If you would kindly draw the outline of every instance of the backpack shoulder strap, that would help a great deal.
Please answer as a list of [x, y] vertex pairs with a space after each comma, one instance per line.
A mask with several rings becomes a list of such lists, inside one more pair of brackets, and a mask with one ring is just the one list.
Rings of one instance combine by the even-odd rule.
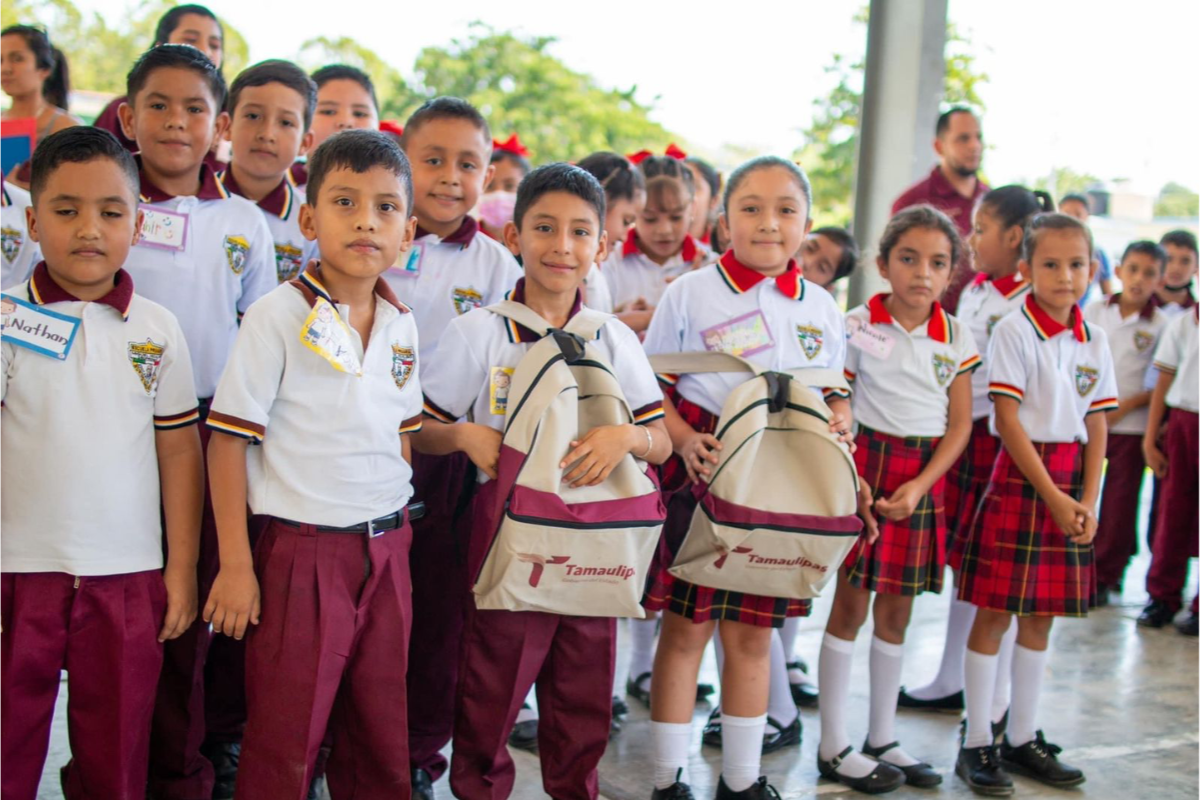
[[544, 336], [553, 327], [542, 316], [525, 305], [511, 300], [507, 299], [486, 307], [488, 311], [512, 320], [536, 333], [540, 336]]
[[[649, 359], [656, 373], [681, 374], [714, 373], [749, 373], [752, 377], [773, 371], [744, 358], [720, 351], [697, 351], [693, 352], [652, 355]], [[805, 385], [848, 390], [849, 386], [842, 372], [833, 369], [809, 368], [783, 370]]]
[[575, 334], [587, 341], [595, 339], [604, 325], [614, 318], [614, 315], [609, 314], [585, 307], [572, 317], [564, 327], [567, 332]]

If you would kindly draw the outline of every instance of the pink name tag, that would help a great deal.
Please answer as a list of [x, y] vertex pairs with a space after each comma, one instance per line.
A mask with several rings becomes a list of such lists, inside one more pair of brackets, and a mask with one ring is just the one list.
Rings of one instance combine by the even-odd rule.
[[143, 205], [139, 207], [144, 217], [139, 234], [138, 246], [147, 247], [178, 252], [185, 250], [189, 223], [189, 215], [153, 205]]
[[390, 273], [412, 278], [420, 276], [425, 247], [425, 242], [414, 242], [409, 251], [398, 253], [396, 262], [386, 271]]
[[749, 356], [771, 348], [775, 345], [770, 330], [761, 311], [754, 311], [729, 320], [701, 331], [701, 336], [706, 350], [724, 352], [739, 356]]
[[863, 323], [856, 319], [849, 319], [847, 323], [848, 338], [850, 344], [880, 359], [886, 359], [890, 354], [896, 342], [893, 337], [872, 325]]

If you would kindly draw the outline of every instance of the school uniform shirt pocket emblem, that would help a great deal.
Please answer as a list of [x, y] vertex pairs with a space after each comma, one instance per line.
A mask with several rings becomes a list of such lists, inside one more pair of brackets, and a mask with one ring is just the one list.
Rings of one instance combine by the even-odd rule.
[[822, 349], [823, 341], [823, 329], [808, 325], [796, 325], [796, 332], [799, 343], [805, 355], [810, 361], [815, 358]]
[[164, 350], [164, 346], [154, 342], [148, 338], [143, 342], [128, 342], [127, 356], [147, 395], [152, 398], [156, 393], [158, 376], [161, 366]]
[[452, 297], [456, 311], [459, 315], [463, 315], [474, 309], [482, 307], [483, 303], [483, 299], [481, 293], [472, 288], [454, 287]]
[[299, 273], [302, 266], [302, 258], [303, 254], [301, 249], [290, 244], [275, 244], [275, 251], [278, 282], [282, 283], [294, 279]]
[[392, 343], [392, 375], [398, 389], [403, 390], [416, 367], [416, 356], [414, 347]]
[[1134, 333], [1134, 343], [1136, 350], [1140, 353], [1144, 352], [1153, 344], [1155, 337], [1153, 333], [1139, 330]]
[[947, 384], [955, 374], [957, 363], [955, 359], [951, 357], [935, 353], [932, 356], [932, 364], [935, 377], [939, 386], [946, 386]]
[[1098, 381], [1099, 372], [1096, 368], [1080, 365], [1076, 369], [1075, 378], [1076, 388], [1080, 396], [1085, 396], [1090, 393]]
[[245, 237], [237, 235], [229, 235], [224, 238], [224, 247], [227, 258], [228, 266], [235, 275], [241, 275], [245, 268], [251, 246]]
[[24, 239], [22, 232], [14, 228], [8, 227], [4, 227], [0, 229], [0, 248], [2, 251], [4, 259], [11, 264], [14, 260], [21, 249]]
[[987, 318], [986, 329], [988, 336], [991, 336], [995, 325], [999, 322], [1003, 315], [992, 315]]

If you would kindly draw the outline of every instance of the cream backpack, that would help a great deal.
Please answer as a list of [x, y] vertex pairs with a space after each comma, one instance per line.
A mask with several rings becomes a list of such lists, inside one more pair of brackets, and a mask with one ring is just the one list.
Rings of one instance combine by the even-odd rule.
[[775, 372], [731, 354], [714, 351], [651, 356], [651, 362], [658, 373], [749, 373], [753, 376], [735, 388], [724, 402], [715, 436], [724, 445], [710, 477], [691, 486], [698, 503], [685, 539], [669, 571], [677, 577], [701, 586], [765, 596], [802, 599], [815, 597], [834, 576], [863, 528], [857, 513], [858, 478], [850, 450], [829, 431], [830, 409], [809, 385], [846, 389], [845, 376], [832, 370], [814, 369]]
[[504, 504], [498, 527], [473, 588], [477, 609], [532, 610], [568, 615], [608, 617], [645, 617], [640, 601], [666, 510], [652, 469], [627, 454], [601, 485], [575, 488], [561, 482], [566, 470], [558, 466], [575, 441], [598, 426], [633, 423], [633, 414], [612, 369], [593, 344], [600, 330], [613, 316], [584, 308], [561, 331], [523, 304], [505, 300], [487, 309], [542, 335], [514, 368], [508, 394], [508, 413], [499, 457], [497, 497]]

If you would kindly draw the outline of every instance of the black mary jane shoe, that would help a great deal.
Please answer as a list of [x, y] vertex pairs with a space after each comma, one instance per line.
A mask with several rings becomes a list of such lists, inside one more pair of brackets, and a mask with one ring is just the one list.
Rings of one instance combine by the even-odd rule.
[[650, 705], [650, 691], [642, 685], [651, 679], [651, 672], [645, 672], [632, 679], [627, 679], [625, 689], [626, 695], [641, 703], [649, 710]]
[[819, 695], [817, 687], [809, 683], [790, 683], [789, 686], [792, 698], [798, 708], [816, 708], [819, 703]]
[[1162, 628], [1173, 619], [1178, 610], [1159, 600], [1152, 600], [1143, 610], [1137, 619], [1137, 625], [1150, 628]]
[[1183, 635], [1195, 637], [1200, 635], [1200, 616], [1195, 612], [1189, 611], [1186, 616], [1174, 622], [1174, 626], [1179, 633]]
[[1072, 787], [1084, 783], [1085, 777], [1081, 770], [1058, 760], [1057, 755], [1062, 752], [1061, 747], [1046, 742], [1042, 731], [1038, 730], [1034, 739], [1018, 747], [1013, 747], [1008, 743], [1007, 736], [999, 748], [1000, 760], [1003, 767], [1012, 772], [1032, 778], [1050, 786], [1058, 788]]
[[764, 732], [762, 754], [766, 755], [790, 746], [799, 746], [802, 739], [802, 725], [799, 712], [792, 723], [786, 726], [782, 726], [768, 715], [767, 721], [768, 729]]
[[991, 796], [1011, 796], [1014, 790], [1012, 780], [1000, 764], [997, 754], [997, 749], [993, 744], [974, 748], [960, 747], [954, 771], [976, 794]]
[[651, 800], [696, 800], [689, 785], [681, 782], [677, 782], [665, 789], [654, 789]]
[[940, 785], [943, 781], [943, 777], [930, 764], [921, 762], [906, 767], [882, 760], [883, 754], [892, 749], [899, 747], [899, 742], [895, 741], [878, 748], [871, 747], [868, 741], [864, 741], [861, 751], [866, 756], [898, 768], [904, 773], [906, 785], [922, 788], [931, 788]]
[[781, 800], [780, 796], [775, 788], [768, 783], [766, 776], [761, 776], [756, 782], [746, 789], [738, 792], [731, 791], [726, 784], [722, 775], [719, 780], [715, 800]]
[[837, 769], [854, 750], [853, 746], [848, 746], [829, 762], [821, 759], [818, 753], [817, 764], [819, 773], [824, 779], [841, 783], [857, 791], [868, 794], [881, 794], [893, 791], [903, 785], [906, 780], [905, 774], [898, 767], [882, 762], [877, 762], [875, 769], [866, 776], [854, 778], [837, 773]]
[[898, 708], [931, 711], [946, 713], [961, 713], [965, 708], [965, 699], [963, 690], [946, 696], [927, 700], [914, 697], [907, 692], [904, 686], [900, 688], [897, 703]]
[[[515, 723], [508, 739], [509, 746], [528, 752], [536, 752], [538, 740], [538, 722], [536, 718]], [[526, 703], [522, 705], [522, 709], [530, 709], [529, 705]]]
[[421, 768], [412, 769], [411, 778], [411, 794], [412, 800], [434, 800], [435, 796], [434, 792], [432, 779], [430, 773]]

